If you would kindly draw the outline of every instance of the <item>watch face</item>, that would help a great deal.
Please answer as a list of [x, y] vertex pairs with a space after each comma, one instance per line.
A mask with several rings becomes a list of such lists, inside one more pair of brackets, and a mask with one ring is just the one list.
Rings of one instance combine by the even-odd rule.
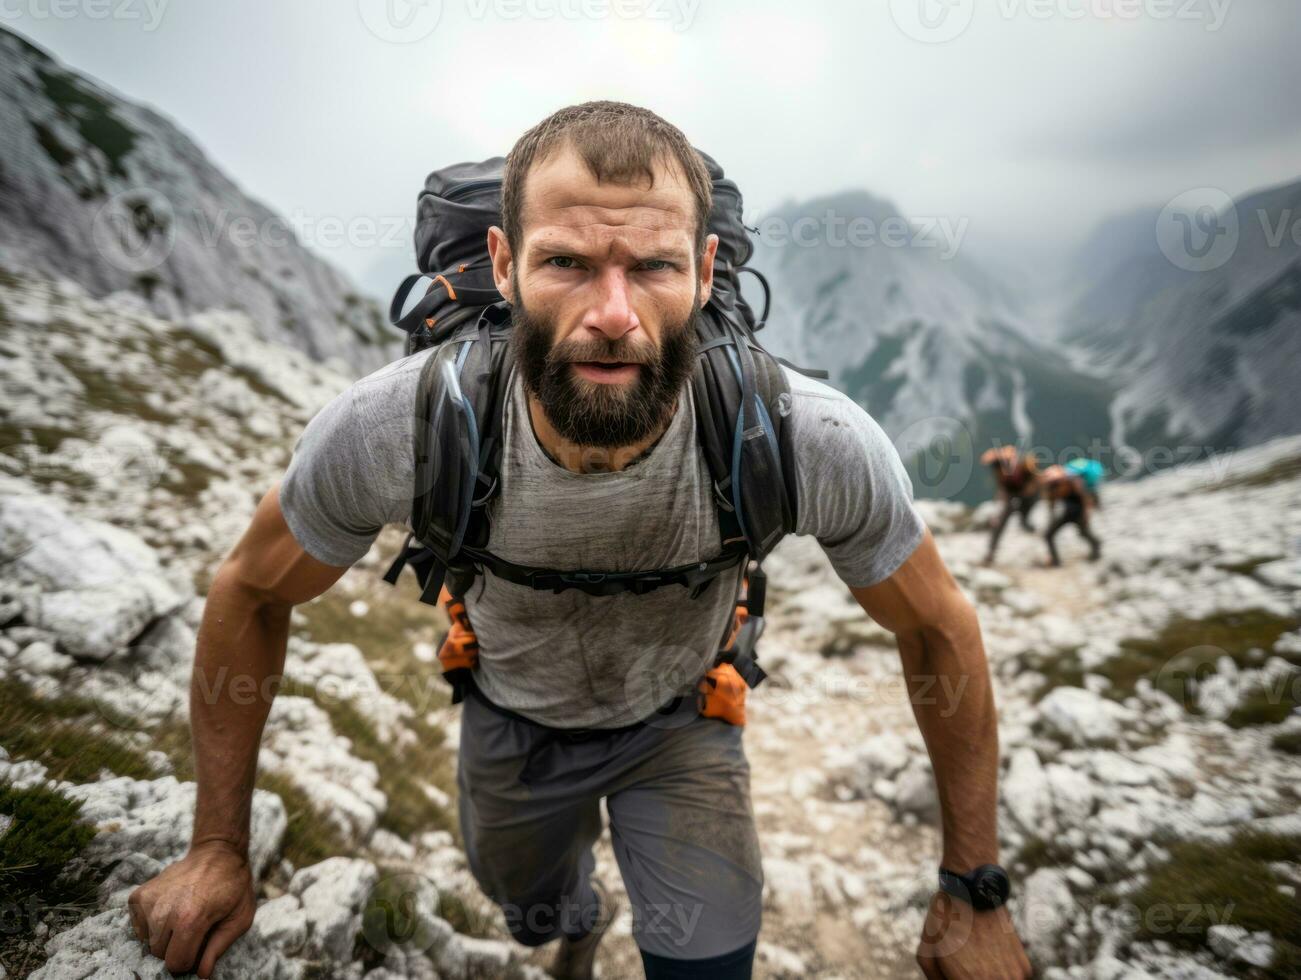
[[998, 907], [1006, 901], [1010, 891], [1010, 883], [1006, 874], [994, 869], [983, 869], [978, 875], [973, 884], [974, 896], [977, 904], [990, 908]]

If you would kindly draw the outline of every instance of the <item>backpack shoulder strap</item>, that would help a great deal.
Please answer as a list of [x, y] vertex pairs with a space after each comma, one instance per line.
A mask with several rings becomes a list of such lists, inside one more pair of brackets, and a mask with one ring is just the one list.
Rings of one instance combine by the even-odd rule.
[[692, 381], [700, 444], [714, 481], [723, 548], [743, 540], [754, 560], [761, 562], [785, 534], [794, 531], [798, 513], [797, 484], [790, 427], [785, 424], [793, 401], [780, 363], [738, 327], [727, 313], [710, 306], [700, 318], [701, 342]]
[[411, 518], [412, 533], [383, 578], [394, 584], [405, 564], [412, 564], [422, 588], [421, 600], [435, 605], [445, 580], [452, 592], [467, 585], [474, 568], [458, 558], [463, 547], [487, 537], [484, 509], [497, 492], [504, 397], [509, 370], [508, 343], [509, 314], [502, 303], [489, 307], [473, 322], [466, 322], [431, 352], [423, 365], [415, 399], [415, 479]]

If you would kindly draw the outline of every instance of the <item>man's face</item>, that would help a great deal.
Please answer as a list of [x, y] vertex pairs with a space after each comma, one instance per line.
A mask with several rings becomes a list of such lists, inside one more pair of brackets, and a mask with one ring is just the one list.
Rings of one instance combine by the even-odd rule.
[[489, 243], [499, 288], [513, 303], [512, 342], [526, 385], [561, 436], [577, 445], [610, 448], [632, 445], [654, 434], [670, 417], [695, 362], [696, 321], [711, 284], [716, 239], [710, 235], [703, 260], [694, 255], [695, 205], [688, 187], [673, 168], [657, 166], [655, 185], [598, 183], [575, 153], [565, 149], [533, 167], [526, 181], [519, 254], [512, 254], [500, 229], [493, 229]]

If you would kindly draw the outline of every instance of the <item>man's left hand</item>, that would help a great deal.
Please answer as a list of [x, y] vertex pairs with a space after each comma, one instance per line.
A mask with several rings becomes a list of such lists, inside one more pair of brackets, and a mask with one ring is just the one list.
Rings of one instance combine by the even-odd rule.
[[917, 961], [927, 980], [1027, 980], [1033, 975], [1031, 966], [1005, 906], [987, 911], [976, 911], [969, 904], [938, 891], [931, 900], [917, 952]]

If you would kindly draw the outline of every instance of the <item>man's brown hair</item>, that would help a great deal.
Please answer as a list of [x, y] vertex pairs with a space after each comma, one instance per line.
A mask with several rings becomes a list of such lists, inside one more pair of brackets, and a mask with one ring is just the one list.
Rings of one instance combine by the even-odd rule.
[[646, 108], [613, 101], [592, 101], [560, 109], [523, 134], [507, 156], [503, 176], [502, 205], [503, 228], [512, 251], [518, 254], [521, 240], [524, 184], [531, 167], [565, 146], [572, 146], [598, 182], [629, 183], [642, 177], [654, 184], [654, 163], [663, 161], [680, 169], [695, 201], [695, 247], [697, 258], [704, 248], [712, 202], [712, 183], [703, 160], [679, 129]]

